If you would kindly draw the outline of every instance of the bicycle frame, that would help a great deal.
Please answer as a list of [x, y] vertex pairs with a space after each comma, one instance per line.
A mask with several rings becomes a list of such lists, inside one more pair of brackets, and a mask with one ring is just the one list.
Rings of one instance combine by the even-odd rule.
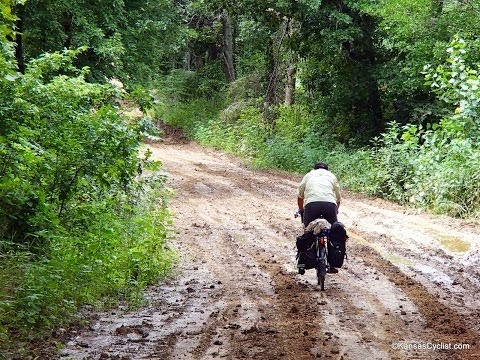
[[325, 279], [327, 271], [327, 233], [322, 231], [317, 237], [316, 244], [318, 264], [316, 269], [317, 275], [317, 282], [321, 287], [322, 292], [324, 288]]
[[[317, 284], [321, 286], [321, 290], [323, 291], [328, 264], [327, 255], [327, 246], [329, 230], [328, 228], [322, 228], [319, 234], [315, 236], [314, 249], [315, 263], [315, 267], [317, 275]], [[305, 264], [299, 263], [299, 259], [300, 253], [297, 253], [297, 266], [299, 270], [299, 274], [303, 275], [305, 272]], [[304, 215], [298, 212], [294, 215], [299, 216], [297, 214]], [[310, 259], [314, 258], [312, 256]], [[311, 266], [307, 268], [312, 268]]]

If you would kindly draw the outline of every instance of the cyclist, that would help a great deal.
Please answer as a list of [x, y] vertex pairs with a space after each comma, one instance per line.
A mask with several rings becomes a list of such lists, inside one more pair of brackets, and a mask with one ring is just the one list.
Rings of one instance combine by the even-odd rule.
[[337, 215], [341, 200], [339, 183], [335, 175], [328, 170], [328, 165], [323, 162], [318, 162], [311, 171], [304, 176], [298, 188], [297, 197], [297, 201], [299, 213], [303, 215], [303, 223], [305, 227], [312, 221], [318, 218], [323, 217], [331, 224], [337, 221]]
[[[337, 215], [341, 200], [340, 188], [339, 183], [335, 175], [328, 170], [328, 165], [323, 162], [318, 162], [311, 171], [304, 176], [298, 188], [297, 197], [298, 211], [302, 216], [302, 220], [305, 227], [312, 221], [322, 217], [327, 220], [330, 224], [337, 222]], [[332, 267], [329, 272], [339, 272]]]

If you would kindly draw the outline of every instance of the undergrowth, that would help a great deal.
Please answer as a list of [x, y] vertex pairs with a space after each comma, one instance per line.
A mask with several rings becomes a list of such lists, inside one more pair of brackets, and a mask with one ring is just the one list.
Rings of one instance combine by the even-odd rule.
[[[208, 145], [239, 155], [258, 167], [272, 167], [298, 173], [305, 173], [319, 160], [325, 161], [339, 178], [343, 186], [353, 191], [384, 198], [400, 203], [438, 213], [458, 217], [480, 217], [480, 151], [479, 100], [480, 76], [477, 71], [466, 67], [462, 59], [466, 45], [460, 39], [454, 39], [448, 51], [450, 56], [446, 64], [434, 69], [426, 69], [426, 81], [451, 110], [451, 115], [443, 118], [440, 123], [423, 126], [412, 124], [401, 125], [391, 121], [382, 135], [371, 140], [371, 145], [360, 147], [339, 143], [329, 121], [319, 110], [301, 103], [287, 107], [280, 105], [266, 108], [259, 99], [230, 99], [217, 100], [164, 99], [164, 104], [156, 109], [158, 115], [164, 122], [183, 128], [191, 138]], [[237, 88], [234, 82], [230, 88]]]
[[139, 303], [143, 289], [169, 273], [176, 256], [168, 245], [170, 217], [167, 207], [168, 194], [164, 177], [158, 175], [160, 164], [150, 160], [150, 152], [141, 150], [141, 142], [150, 127], [148, 118], [133, 120], [122, 116], [121, 100], [129, 95], [112, 86], [88, 83], [84, 78], [89, 70], [72, 67], [72, 61], [82, 49], [59, 53], [45, 54], [29, 63], [24, 75], [16, 72], [13, 60], [0, 62], [0, 114], [2, 121], [0, 134], [0, 358], [25, 358], [37, 356], [31, 345], [49, 339], [55, 329], [78, 320], [79, 309], [87, 305], [101, 310], [125, 301], [131, 304]]

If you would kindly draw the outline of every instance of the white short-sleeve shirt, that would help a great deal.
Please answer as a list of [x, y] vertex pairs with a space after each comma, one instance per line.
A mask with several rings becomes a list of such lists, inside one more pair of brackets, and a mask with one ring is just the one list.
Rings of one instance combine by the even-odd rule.
[[311, 202], [321, 201], [334, 203], [337, 204], [341, 199], [339, 183], [335, 175], [329, 171], [324, 169], [316, 169], [312, 170], [304, 176], [298, 188], [297, 196], [304, 199], [304, 206]]

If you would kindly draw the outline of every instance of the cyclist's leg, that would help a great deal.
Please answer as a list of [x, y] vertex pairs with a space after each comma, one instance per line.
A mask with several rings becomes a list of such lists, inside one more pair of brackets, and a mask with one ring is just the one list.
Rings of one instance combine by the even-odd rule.
[[320, 205], [320, 202], [310, 202], [305, 206], [304, 210], [303, 219], [303, 223], [305, 227], [312, 221], [321, 217], [323, 217], [322, 210]]
[[[313, 221], [316, 218], [322, 216], [331, 224], [337, 221], [337, 208], [336, 204], [328, 202], [315, 202], [313, 209], [316, 210], [309, 213], [314, 214], [316, 217], [309, 221]], [[329, 273], [337, 273], [339, 270], [329, 265], [328, 270]], [[307, 207], [305, 207], [305, 213], [307, 213]]]
[[337, 208], [336, 204], [328, 202], [312, 202], [305, 205], [305, 210], [303, 216], [303, 222], [306, 227], [310, 222], [314, 220], [322, 217], [326, 219], [330, 224], [332, 224], [337, 221]]
[[337, 220], [337, 208], [336, 204], [329, 202], [321, 202], [321, 210], [323, 214], [323, 217], [331, 224], [338, 221]]

